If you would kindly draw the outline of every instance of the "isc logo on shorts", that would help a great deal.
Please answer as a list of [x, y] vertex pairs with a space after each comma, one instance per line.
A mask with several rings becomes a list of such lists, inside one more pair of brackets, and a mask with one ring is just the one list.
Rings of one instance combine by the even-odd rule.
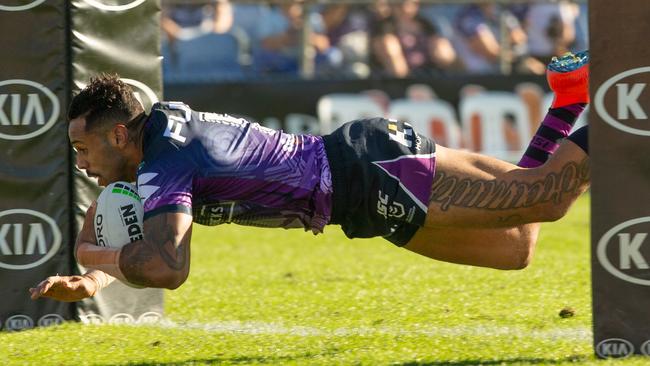
[[399, 143], [411, 149], [414, 145], [419, 149], [419, 138], [415, 132], [411, 125], [405, 122], [400, 123], [400, 122], [393, 120], [389, 120], [388, 126], [389, 134], [390, 139]]

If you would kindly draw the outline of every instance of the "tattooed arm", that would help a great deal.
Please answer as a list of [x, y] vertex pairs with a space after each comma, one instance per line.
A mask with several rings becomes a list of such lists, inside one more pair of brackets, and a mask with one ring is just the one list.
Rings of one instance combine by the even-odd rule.
[[157, 287], [174, 289], [180, 286], [186, 279], [189, 273], [190, 257], [190, 248], [192, 216], [182, 213], [162, 213], [147, 219], [144, 223], [144, 240], [134, 242], [123, 247], [119, 256], [119, 269], [129, 283], [149, 287]]
[[570, 141], [565, 141], [546, 164], [538, 168], [526, 169], [492, 158], [477, 154], [448, 149], [438, 146], [436, 152], [436, 175], [433, 184], [425, 227], [461, 227], [484, 228], [512, 227], [524, 224], [557, 220], [563, 216], [578, 196], [589, 187], [589, 159], [582, 149]]
[[186, 214], [176, 213], [166, 213], [157, 215], [148, 219], [144, 222], [145, 239], [128, 244], [121, 248], [109, 248], [96, 245], [93, 229], [93, 220], [96, 207], [94, 203], [88, 210], [82, 229], [79, 234], [75, 249], [75, 256], [80, 264], [91, 269], [82, 276], [50, 276], [29, 290], [33, 300], [45, 297], [67, 302], [78, 301], [94, 295], [112, 281], [115, 277], [132, 284], [141, 286], [174, 289], [180, 286], [185, 280], [189, 272], [192, 216]]
[[180, 286], [185, 280], [189, 272], [191, 229], [192, 219], [191, 215], [180, 213], [161, 213], [144, 221], [144, 239], [128, 244], [121, 248], [109, 248], [98, 246], [90, 240], [85, 240], [77, 245], [76, 253], [77, 261], [86, 267], [102, 271], [121, 280], [138, 286], [174, 289]]

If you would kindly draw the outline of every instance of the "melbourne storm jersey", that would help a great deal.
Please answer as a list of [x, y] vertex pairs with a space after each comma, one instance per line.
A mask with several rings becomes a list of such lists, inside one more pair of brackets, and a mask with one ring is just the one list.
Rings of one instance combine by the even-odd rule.
[[193, 215], [193, 222], [205, 225], [228, 223], [266, 227], [301, 228], [319, 233], [330, 220], [332, 187], [329, 167], [321, 136], [293, 135], [270, 129], [230, 115], [192, 111], [187, 105], [177, 102], [166, 102], [153, 105], [144, 129], [143, 160], [138, 171], [138, 191], [142, 198], [146, 219], [160, 212], [184, 212]]

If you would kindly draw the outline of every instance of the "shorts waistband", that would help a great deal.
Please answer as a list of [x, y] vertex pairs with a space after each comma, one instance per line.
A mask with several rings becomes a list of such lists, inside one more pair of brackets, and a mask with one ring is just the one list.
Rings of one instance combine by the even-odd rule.
[[348, 188], [346, 183], [345, 162], [340, 139], [335, 135], [331, 134], [322, 136], [327, 157], [329, 164], [332, 181], [332, 207], [330, 224], [340, 224], [344, 222], [345, 216], [345, 212], [344, 208], [348, 193]]

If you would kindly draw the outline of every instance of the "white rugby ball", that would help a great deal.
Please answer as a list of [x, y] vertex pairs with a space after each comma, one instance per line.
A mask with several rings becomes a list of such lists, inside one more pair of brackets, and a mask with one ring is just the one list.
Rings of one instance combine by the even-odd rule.
[[143, 206], [135, 186], [130, 183], [118, 181], [110, 184], [104, 188], [97, 200], [97, 204], [94, 219], [94, 227], [97, 241], [97, 245], [107, 247], [119, 248], [129, 243], [143, 239]]

